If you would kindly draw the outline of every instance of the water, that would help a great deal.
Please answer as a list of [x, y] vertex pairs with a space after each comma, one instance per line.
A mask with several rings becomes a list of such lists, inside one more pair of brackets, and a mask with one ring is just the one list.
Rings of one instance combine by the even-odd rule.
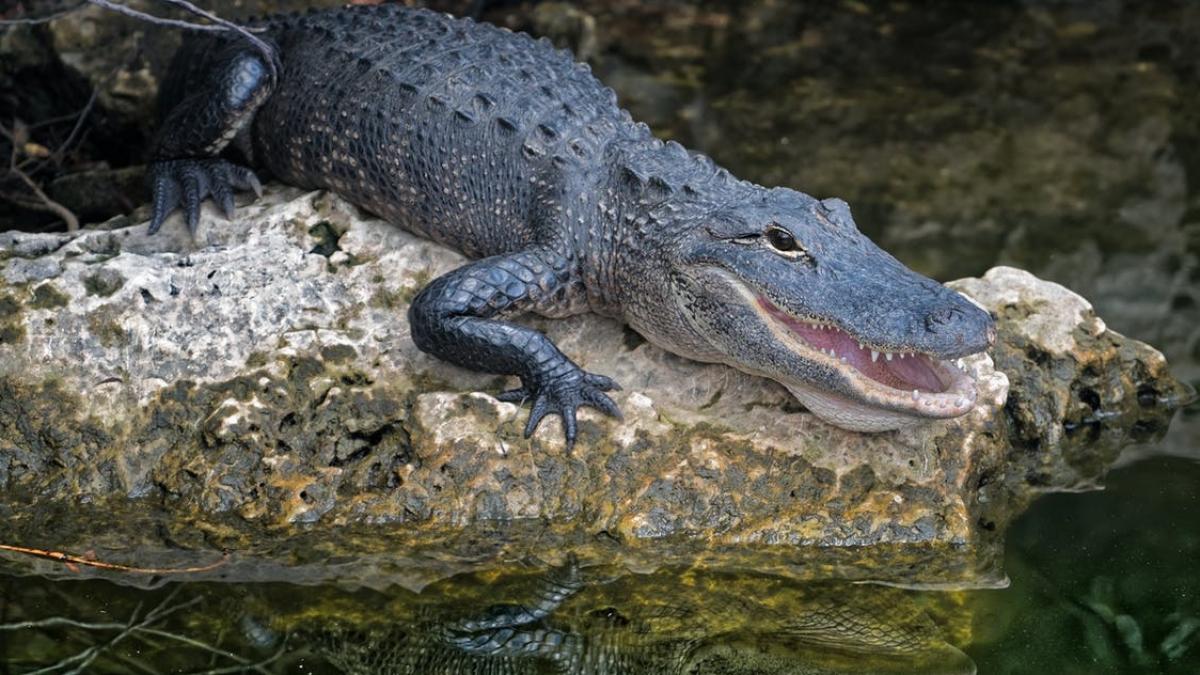
[[[1181, 378], [1200, 385], [1200, 48], [1200, 2], [835, 3], [713, 2], [692, 5], [584, 2], [595, 28], [555, 20], [554, 9], [498, 9], [489, 18], [519, 27], [538, 26], [593, 51], [596, 73], [616, 87], [635, 114], [664, 134], [710, 153], [742, 177], [847, 199], [865, 231], [912, 267], [941, 279], [978, 274], [994, 264], [1015, 264], [1081, 291], [1112, 328], [1161, 347]], [[463, 619], [506, 616], [497, 603], [535, 605], [544, 594], [544, 574], [531, 565], [439, 581], [421, 591], [280, 583], [171, 583], [162, 577], [138, 578], [149, 590], [114, 584], [83, 568], [51, 581], [37, 576], [0, 576], [0, 672], [370, 672], [408, 662], [415, 673], [449, 665], [466, 674], [581, 671], [763, 673], [921, 672], [1200, 673], [1200, 411], [1183, 410], [1165, 439], [1127, 450], [1103, 492], [1046, 495], [1015, 523], [1007, 538], [1008, 589], [932, 593], [836, 582], [798, 583], [744, 571], [662, 570], [641, 576], [585, 568], [585, 586], [538, 623], [469, 632]], [[515, 657], [515, 645], [526, 639], [538, 656]]]
[[1007, 566], [1013, 585], [1004, 591], [979, 594], [975, 642], [967, 648], [983, 673], [1197, 672], [1200, 667], [1200, 576], [1196, 562], [1200, 556], [1200, 464], [1186, 459], [1158, 457], [1110, 473], [1104, 492], [1047, 496], [1034, 504], [1009, 533]]

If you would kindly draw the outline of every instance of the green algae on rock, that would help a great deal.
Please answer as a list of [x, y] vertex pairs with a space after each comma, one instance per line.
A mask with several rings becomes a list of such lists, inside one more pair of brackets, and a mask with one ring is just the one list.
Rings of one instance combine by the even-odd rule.
[[14, 297], [10, 295], [0, 295], [0, 345], [15, 345], [21, 342], [25, 336], [25, 330], [21, 322], [20, 306]]
[[[1183, 394], [1158, 351], [1106, 330], [1078, 295], [1014, 270], [999, 269], [957, 286], [1000, 318], [996, 366], [987, 354], [963, 359], [981, 388], [976, 410], [961, 418], [884, 434], [855, 434], [828, 426], [806, 412], [777, 384], [724, 367], [691, 362], [628, 336], [620, 324], [591, 314], [563, 320], [530, 319], [583, 367], [621, 381], [624, 422], [583, 413], [578, 447], [568, 453], [556, 420], [525, 441], [519, 409], [490, 396], [506, 382], [458, 370], [415, 349], [400, 305], [377, 302], [381, 291], [395, 298], [461, 263], [461, 256], [362, 214], [333, 196], [281, 188], [224, 222], [208, 210], [197, 242], [171, 223], [154, 238], [141, 226], [68, 235], [0, 235], [0, 273], [15, 310], [7, 322], [28, 337], [0, 347], [0, 448], [13, 448], [0, 467], [1, 539], [54, 548], [100, 549], [96, 525], [103, 522], [122, 552], [152, 559], [185, 545], [201, 559], [224, 547], [239, 552], [221, 574], [318, 578], [384, 579], [411, 587], [486, 564], [575, 551], [583, 561], [643, 570], [679, 564], [772, 571], [801, 578], [842, 578], [914, 585], [994, 585], [1004, 583], [998, 555], [1003, 529], [1037, 491], [1094, 485], [1112, 460], [1118, 443], [1163, 429]], [[37, 301], [24, 279], [30, 258], [54, 269], [63, 307]], [[78, 526], [45, 529], [44, 511], [73, 503]], [[89, 280], [101, 274], [124, 281], [105, 297], [88, 292]], [[113, 512], [142, 513], [155, 527], [107, 516]], [[330, 267], [331, 258], [344, 253], [358, 264]]]

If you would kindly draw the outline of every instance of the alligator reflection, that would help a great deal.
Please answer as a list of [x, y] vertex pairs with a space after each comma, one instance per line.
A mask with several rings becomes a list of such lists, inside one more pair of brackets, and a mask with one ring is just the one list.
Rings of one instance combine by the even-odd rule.
[[[943, 638], [943, 631], [931, 616], [938, 608], [923, 607], [918, 596], [898, 589], [838, 583], [800, 585], [773, 578], [692, 572], [627, 576], [586, 585], [578, 569], [569, 565], [529, 583], [506, 587], [522, 596], [523, 603], [494, 605], [474, 615], [461, 616], [426, 608], [420, 618], [397, 624], [347, 625], [310, 636], [324, 657], [343, 672], [448, 675], [551, 673], [599, 675], [649, 674], [918, 673], [975, 673], [973, 661]], [[423, 595], [454, 597], [456, 590], [433, 588]]]

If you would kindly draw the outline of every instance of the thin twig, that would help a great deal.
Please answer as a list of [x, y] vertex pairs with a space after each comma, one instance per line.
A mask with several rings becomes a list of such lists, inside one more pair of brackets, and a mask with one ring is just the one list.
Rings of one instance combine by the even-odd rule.
[[81, 8], [86, 4], [86, 0], [81, 0], [78, 4], [49, 14], [37, 17], [28, 17], [13, 19], [0, 20], [0, 28], [22, 25], [37, 25], [47, 23], [55, 20], [73, 12]]
[[187, 636], [151, 628], [136, 628], [135, 632], [151, 635], [177, 641], [190, 646], [233, 661], [239, 664], [241, 668], [254, 668], [251, 661], [236, 654]]
[[46, 126], [75, 119], [83, 112], [84, 107], [76, 111], [53, 117], [42, 119], [36, 122], [27, 124], [27, 129], [32, 130]]
[[179, 568], [149, 568], [99, 561], [58, 551], [47, 550], [0, 544], [0, 550], [7, 551], [45, 558], [62, 562], [88, 566], [103, 569], [133, 573], [161, 575], [195, 573], [211, 571], [227, 563], [230, 557], [229, 551], [224, 552], [221, 559], [212, 563], [202, 566]]
[[122, 653], [117, 653], [110, 656], [131, 667], [140, 671], [146, 675], [161, 675], [161, 671], [154, 668], [140, 659], [131, 655]]
[[218, 668], [195, 672], [189, 675], [225, 675], [233, 673], [245, 672], [247, 670], [251, 670], [262, 673], [270, 673], [264, 668], [276, 661], [286, 653], [287, 645], [285, 640], [276, 652], [269, 656], [257, 662], [244, 665], [231, 666], [222, 668]]
[[[98, 97], [99, 87], [93, 87], [87, 103], [75, 118], [75, 122], [68, 136], [48, 157], [44, 158], [28, 171], [34, 174], [48, 163], [53, 162], [58, 165], [68, 149], [76, 140], [83, 128], [83, 123], [91, 112]], [[25, 170], [24, 162], [18, 165], [18, 169]]]
[[243, 36], [263, 54], [267, 61], [272, 81], [277, 78], [278, 58], [275, 49], [244, 27], [219, 17], [184, 0], [161, 0], [161, 1], [181, 8], [188, 12], [212, 21], [216, 25], [198, 24], [181, 20], [158, 17], [109, 0], [86, 0], [91, 4], [158, 25], [208, 32], [235, 32]]
[[[122, 641], [132, 637], [153, 646], [155, 637], [177, 642], [232, 662], [237, 665], [225, 667], [213, 667], [191, 675], [221, 675], [240, 672], [253, 672], [270, 675], [265, 667], [280, 658], [286, 651], [286, 641], [271, 655], [257, 662], [203, 641], [154, 627], [170, 616], [202, 601], [204, 597], [196, 597], [173, 606], [172, 601], [183, 587], [177, 585], [155, 608], [142, 616], [140, 603], [133, 611], [127, 623], [90, 623], [62, 617], [55, 617], [0, 625], [0, 631], [60, 628], [65, 627], [96, 631], [119, 631], [112, 638], [101, 644], [97, 644], [48, 666], [29, 672], [24, 675], [45, 675], [64, 670], [66, 675], [84, 674], [95, 661]], [[160, 651], [167, 648], [159, 645]], [[110, 655], [119, 659], [121, 655]]]
[[90, 4], [122, 14], [158, 25], [205, 32], [227, 32], [227, 28], [217, 25], [196, 24], [191, 22], [175, 19], [159, 17], [136, 10], [124, 5], [106, 0], [85, 0]]
[[177, 586], [152, 610], [139, 622], [133, 622], [141, 607], [140, 603], [131, 617], [129, 628], [115, 636], [106, 644], [88, 649], [92, 653], [79, 665], [64, 675], [79, 675], [85, 672], [88, 666], [102, 653], [110, 649], [122, 640], [139, 630], [147, 628], [151, 625], [163, 620], [170, 615], [199, 603], [203, 598], [199, 596], [178, 605], [170, 606], [170, 602], [178, 593], [182, 586]]
[[9, 192], [0, 192], [0, 200], [11, 202], [24, 209], [49, 211], [45, 204], [27, 195]]
[[17, 147], [14, 142], [9, 168], [9, 172], [21, 179], [39, 199], [46, 209], [52, 212], [65, 222], [69, 232], [79, 231], [79, 218], [66, 207], [47, 196], [37, 184], [25, 173], [18, 168], [16, 164]]
[[65, 627], [73, 627], [88, 630], [105, 630], [124, 629], [128, 625], [119, 623], [89, 623], [63, 617], [50, 617], [50, 618], [33, 621], [27, 621], [12, 623], [0, 624], [0, 631], [10, 631], [31, 629]]
[[102, 652], [114, 646], [123, 639], [128, 636], [136, 620], [141, 608], [140, 603], [132, 614], [128, 624], [122, 627], [124, 629], [107, 642], [101, 645], [94, 645], [83, 651], [63, 659], [51, 665], [25, 674], [26, 675], [46, 675], [61, 668], [65, 668], [81, 661], [82, 665], [70, 672], [79, 672], [93, 661]]

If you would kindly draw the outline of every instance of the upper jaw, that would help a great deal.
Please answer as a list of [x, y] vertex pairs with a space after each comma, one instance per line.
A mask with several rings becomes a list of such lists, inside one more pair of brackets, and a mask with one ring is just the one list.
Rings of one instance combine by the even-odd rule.
[[877, 347], [858, 339], [829, 319], [799, 318], [783, 310], [765, 296], [750, 289], [738, 279], [726, 273], [720, 275], [729, 281], [747, 307], [753, 310], [762, 324], [785, 349], [836, 377], [837, 382], [792, 381], [783, 373], [767, 373], [789, 388], [814, 413], [838, 426], [859, 431], [876, 431], [899, 428], [924, 419], [952, 418], [965, 414], [975, 406], [976, 390], [973, 379], [948, 360], [912, 349]]
[[941, 418], [958, 416], [968, 411], [973, 405], [976, 393], [973, 380], [952, 362], [916, 351], [881, 351], [859, 341], [846, 331], [829, 322], [818, 323], [796, 319], [774, 305], [765, 297], [755, 294], [755, 308], [764, 321], [774, 324], [775, 332], [785, 344], [808, 359], [830, 367], [844, 377], [860, 402], [894, 410], [906, 410], [923, 417]]

